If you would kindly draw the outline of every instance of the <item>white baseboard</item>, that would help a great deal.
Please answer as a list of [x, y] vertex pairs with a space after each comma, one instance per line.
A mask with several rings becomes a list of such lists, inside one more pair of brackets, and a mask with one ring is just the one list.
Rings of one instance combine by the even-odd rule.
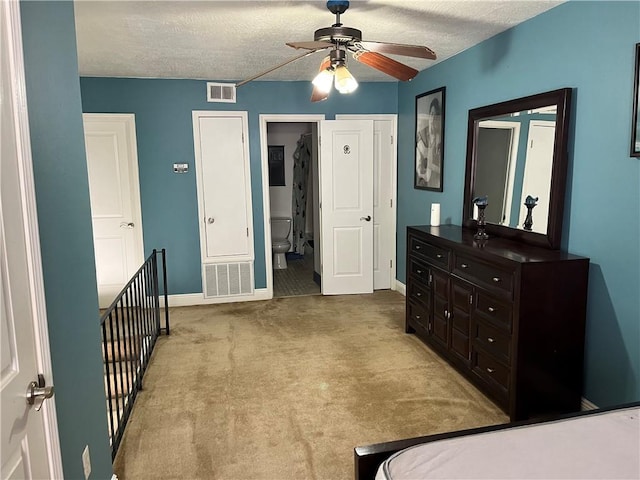
[[593, 410], [600, 408], [599, 407], [585, 398], [583, 397], [582, 396], [581, 403], [581, 409], [582, 411]]
[[[264, 289], [255, 289], [253, 295], [244, 295], [209, 298], [205, 298], [203, 293], [181, 294], [168, 296], [168, 302], [170, 307], [176, 307], [200, 305], [229, 303], [267, 300], [272, 298], [272, 295], [269, 295], [268, 291], [265, 287]], [[161, 307], [164, 307], [164, 297], [161, 295], [159, 299]]]
[[396, 279], [396, 283], [395, 290], [396, 290], [403, 295], [406, 296], [406, 285], [401, 282], [397, 280]]

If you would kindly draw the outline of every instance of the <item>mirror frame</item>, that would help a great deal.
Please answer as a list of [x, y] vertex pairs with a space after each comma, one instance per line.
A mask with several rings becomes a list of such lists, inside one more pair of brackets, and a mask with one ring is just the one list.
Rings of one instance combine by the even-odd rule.
[[473, 195], [477, 162], [476, 153], [479, 121], [518, 112], [553, 105], [557, 106], [556, 123], [550, 192], [547, 233], [543, 234], [490, 223], [486, 223], [486, 232], [491, 236], [503, 237], [551, 249], [559, 249], [561, 241], [567, 174], [568, 158], [567, 152], [572, 91], [569, 87], [548, 92], [529, 96], [469, 110], [467, 150], [463, 207], [463, 227], [476, 229], [477, 221], [473, 219]]

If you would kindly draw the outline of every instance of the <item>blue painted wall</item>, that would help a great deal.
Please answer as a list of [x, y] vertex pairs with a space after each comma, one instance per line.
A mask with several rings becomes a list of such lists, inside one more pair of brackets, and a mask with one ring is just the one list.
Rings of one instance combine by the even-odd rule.
[[[336, 113], [399, 113], [398, 279], [405, 281], [405, 225], [428, 223], [430, 203], [442, 203], [442, 222], [461, 222], [468, 109], [567, 86], [575, 88], [564, 237], [564, 248], [591, 258], [586, 355], [586, 397], [600, 406], [640, 399], [640, 251], [640, 161], [629, 157], [634, 44], [640, 41], [640, 4], [636, 2], [570, 2], [556, 8], [425, 71], [409, 84], [363, 84], [357, 94], [349, 97], [334, 95], [329, 101], [316, 105], [309, 104], [309, 83], [255, 82], [238, 90], [238, 105], [209, 104], [204, 101], [204, 81], [81, 78], [83, 108], [88, 112], [123, 112], [136, 114], [146, 249], [168, 247], [171, 294], [201, 292], [194, 174], [173, 175], [170, 164], [180, 160], [193, 164], [191, 109], [249, 110], [256, 261], [256, 287], [265, 286], [258, 114], [301, 113], [325, 113], [329, 119]], [[97, 307], [90, 226], [88, 192], [80, 127], [72, 4], [45, 5], [26, 2], [22, 7], [40, 227], [55, 377], [59, 390], [57, 402], [65, 469], [69, 478], [81, 477], [80, 455], [85, 442], [91, 446], [95, 478], [109, 478], [104, 405], [100, 400], [98, 331], [92, 324]], [[447, 86], [444, 193], [413, 190], [414, 96], [441, 86]], [[89, 382], [88, 397], [73, 399], [71, 393], [81, 382]]]
[[[313, 104], [309, 101], [311, 87], [309, 82], [252, 82], [238, 89], [236, 104], [206, 102], [206, 82], [192, 80], [81, 78], [83, 112], [88, 113], [135, 113], [145, 252], [149, 252], [154, 248], [167, 248], [168, 288], [170, 294], [182, 294], [202, 292], [192, 116], [192, 110], [247, 111], [249, 116], [249, 138], [253, 215], [256, 288], [266, 288], [259, 119], [259, 114], [325, 114], [327, 119], [333, 119], [336, 113], [396, 113], [397, 83], [363, 83], [353, 95], [342, 95], [334, 91], [327, 101]], [[176, 175], [171, 166], [176, 162], [190, 163], [189, 173]]]
[[112, 474], [104, 389], [92, 231], [77, 60], [73, 2], [21, 2], [21, 10], [28, 108], [46, 301], [57, 415], [65, 479], [84, 479], [81, 457], [85, 445], [89, 445], [93, 479], [109, 479]]
[[[458, 225], [461, 220], [467, 133], [468, 109], [564, 87], [574, 88], [569, 154], [569, 168], [562, 248], [591, 258], [586, 347], [585, 396], [598, 405], [603, 406], [640, 399], [640, 160], [629, 157], [635, 43], [640, 42], [640, 2], [593, 2], [571, 1], [557, 7], [423, 72], [410, 83], [399, 85], [398, 246], [398, 279], [405, 281], [405, 226], [428, 223], [431, 202], [441, 203], [441, 219]], [[413, 113], [415, 96], [441, 86], [447, 87], [445, 138], [444, 193], [413, 190]]]

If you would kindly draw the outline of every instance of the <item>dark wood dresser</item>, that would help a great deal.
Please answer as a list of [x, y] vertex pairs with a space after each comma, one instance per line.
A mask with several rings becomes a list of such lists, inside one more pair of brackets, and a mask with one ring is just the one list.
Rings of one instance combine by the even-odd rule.
[[451, 225], [436, 226], [413, 226], [407, 228], [406, 332], [415, 334], [505, 410], [511, 421], [580, 410], [583, 381], [583, 359], [589, 259], [557, 250], [549, 250], [495, 237], [479, 245], [473, 238], [474, 231]]

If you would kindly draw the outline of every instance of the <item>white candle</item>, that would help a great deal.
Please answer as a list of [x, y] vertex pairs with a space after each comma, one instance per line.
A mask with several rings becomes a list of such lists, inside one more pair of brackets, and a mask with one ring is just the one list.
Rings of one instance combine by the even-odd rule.
[[433, 203], [431, 206], [431, 220], [430, 222], [431, 226], [439, 226], [440, 224], [440, 204], [438, 203]]

